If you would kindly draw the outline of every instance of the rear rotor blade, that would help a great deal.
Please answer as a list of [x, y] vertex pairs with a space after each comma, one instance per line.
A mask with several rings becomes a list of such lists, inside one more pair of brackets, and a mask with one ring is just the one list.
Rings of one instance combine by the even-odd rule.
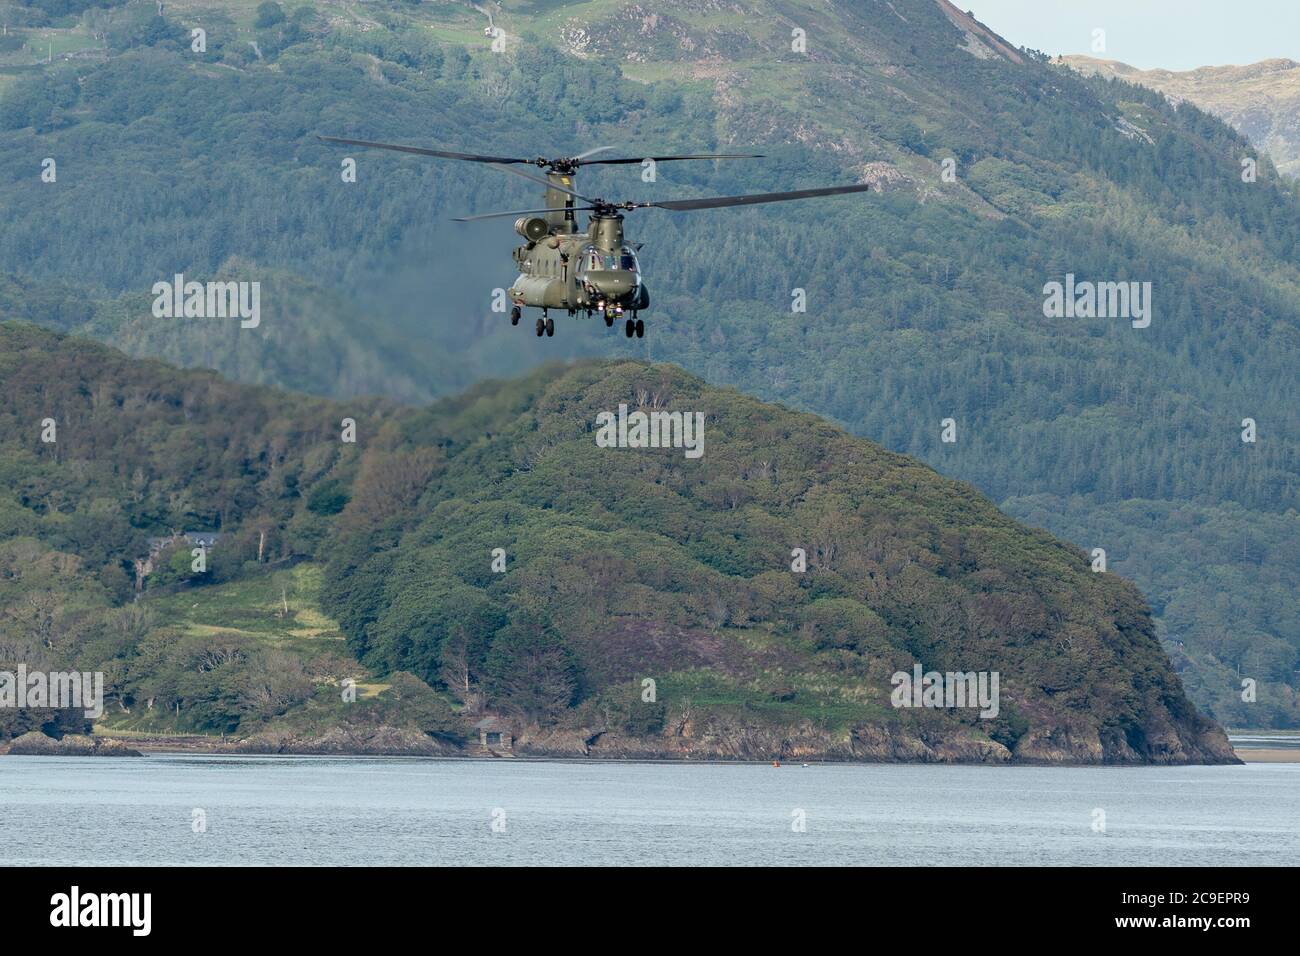
[[615, 147], [609, 146], [602, 146], [588, 150], [572, 158], [575, 160], [583, 160], [590, 156], [594, 155], [601, 152], [605, 152], [613, 149]]
[[441, 158], [492, 164], [530, 164], [534, 161], [528, 159], [471, 154], [376, 142], [318, 136], [319, 140], [330, 143], [376, 148]]
[[550, 189], [558, 191], [587, 203], [593, 203], [593, 200], [570, 189], [552, 182], [545, 178], [527, 173], [509, 166], [492, 163], [491, 166], [502, 171], [516, 175]]
[[754, 159], [763, 158], [762, 154], [693, 154], [691, 155], [671, 155], [587, 160], [580, 156], [575, 158], [583, 165], [608, 164], [638, 164], [643, 162], [647, 159], [657, 162], [692, 160]]
[[[462, 222], [469, 222], [502, 217], [546, 214], [560, 212], [568, 212], [567, 208], [553, 208], [497, 212], [464, 217], [456, 217], [451, 221]], [[573, 207], [573, 211], [592, 211], [597, 207], [583, 206], [581, 207]]]
[[574, 197], [588, 203], [592, 201], [578, 193], [549, 181], [514, 168], [512, 164], [522, 164], [531, 165], [535, 162], [527, 159], [470, 154], [375, 142], [318, 136], [321, 141], [332, 143], [377, 148], [420, 155], [482, 163]]
[[754, 194], [738, 196], [636, 203], [635, 207], [653, 207], [679, 211], [685, 211], [777, 202], [862, 192], [868, 191], [871, 187], [866, 184], [852, 185], [760, 194]]

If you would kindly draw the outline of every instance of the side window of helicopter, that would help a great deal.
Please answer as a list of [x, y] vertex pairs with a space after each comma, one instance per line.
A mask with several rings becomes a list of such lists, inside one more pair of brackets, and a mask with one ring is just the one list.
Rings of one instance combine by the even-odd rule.
[[634, 251], [631, 248], [624, 246], [621, 251], [619, 268], [626, 271], [639, 272], [639, 265]]
[[588, 249], [587, 264], [587, 270], [601, 270], [603, 266], [602, 260], [600, 254], [594, 248]]

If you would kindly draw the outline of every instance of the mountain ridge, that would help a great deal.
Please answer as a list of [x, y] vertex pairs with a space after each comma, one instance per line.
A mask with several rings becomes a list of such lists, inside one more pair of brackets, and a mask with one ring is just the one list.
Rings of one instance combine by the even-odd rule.
[[1060, 56], [1057, 61], [1084, 74], [1114, 77], [1162, 92], [1174, 102], [1187, 101], [1225, 120], [1249, 138], [1254, 145], [1275, 158], [1279, 172], [1292, 177], [1300, 175], [1300, 63], [1286, 58], [1272, 58], [1245, 65], [1204, 66], [1192, 70], [1176, 71], [1157, 69], [1142, 70], [1120, 62], [1081, 55]]
[[[458, 392], [482, 376], [512, 376], [545, 359], [601, 355], [672, 361], [711, 381], [818, 414], [957, 477], [1088, 550], [1099, 546], [1150, 595], [1160, 634], [1202, 708], [1234, 726], [1294, 726], [1300, 719], [1300, 634], [1291, 597], [1300, 583], [1295, 538], [1300, 421], [1289, 395], [1298, 343], [1300, 218], [1294, 187], [1238, 133], [1188, 102], [1176, 107], [1151, 89], [1081, 77], [1026, 49], [1020, 62], [972, 54], [964, 32], [934, 0], [851, 3], [506, 3], [493, 15], [508, 34], [504, 52], [494, 52], [483, 15], [464, 5], [379, 2], [360, 7], [328, 0], [262, 27], [246, 4], [129, 5], [52, 20], [18, 4], [10, 33], [57, 40], [53, 64], [19, 48], [0, 52], [0, 103], [0, 200], [12, 214], [0, 242], [0, 271], [20, 273], [0, 310], [234, 377], [340, 397], [377, 393], [415, 404]], [[647, 338], [632, 344], [560, 318], [556, 337], [540, 341], [490, 309], [494, 291], [512, 281], [509, 229], [453, 230], [446, 218], [537, 201], [531, 185], [461, 165], [359, 151], [357, 182], [342, 181], [340, 152], [314, 140], [321, 133], [461, 148], [560, 155], [599, 145], [682, 152], [743, 146], [768, 158], [756, 164], [663, 164], [652, 184], [638, 170], [584, 172], [582, 183], [605, 194], [652, 200], [869, 180], [882, 188], [867, 198], [674, 216], [647, 210], [632, 222], [654, 301]], [[143, 296], [162, 277], [226, 278], [237, 260], [243, 276], [267, 282], [266, 320], [257, 331], [153, 320]], [[1152, 281], [1157, 313], [1146, 331], [1120, 321], [1044, 319], [1043, 284], [1070, 274], [1082, 281]], [[609, 49], [573, 55], [561, 30], [575, 22]], [[101, 48], [102, 60], [57, 58], [61, 45]], [[58, 158], [59, 182], [35, 185], [44, 157]], [[207, 26], [208, 52], [190, 50], [188, 27]], [[1242, 678], [1259, 681], [1257, 701], [1241, 700]], [[1245, 158], [1258, 159], [1258, 181], [1241, 182]], [[1258, 442], [1240, 441], [1245, 418], [1258, 422]], [[795, 27], [805, 31], [806, 54], [791, 49]], [[957, 441], [940, 440], [941, 422], [952, 419]], [[794, 289], [805, 292], [806, 312], [792, 309]]]

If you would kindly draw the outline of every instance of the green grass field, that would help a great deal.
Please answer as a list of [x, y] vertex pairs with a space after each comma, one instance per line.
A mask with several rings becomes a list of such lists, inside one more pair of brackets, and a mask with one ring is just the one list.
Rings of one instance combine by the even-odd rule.
[[[266, 647], [297, 654], [307, 661], [325, 652], [350, 657], [337, 624], [320, 610], [319, 602], [323, 573], [318, 565], [301, 564], [226, 583], [151, 596], [142, 600], [160, 624], [188, 634], [236, 634]], [[177, 734], [174, 714], [138, 705], [128, 714], [110, 709], [96, 728], [98, 733], [193, 736], [190, 732]], [[359, 699], [376, 697], [391, 685], [367, 680], [356, 685]]]
[[164, 622], [190, 633], [237, 632], [279, 649], [293, 649], [308, 652], [329, 647], [340, 649], [344, 638], [336, 623], [321, 612], [318, 605], [323, 572], [317, 565], [301, 564], [294, 567], [220, 585], [191, 589], [146, 599], [147, 606]]

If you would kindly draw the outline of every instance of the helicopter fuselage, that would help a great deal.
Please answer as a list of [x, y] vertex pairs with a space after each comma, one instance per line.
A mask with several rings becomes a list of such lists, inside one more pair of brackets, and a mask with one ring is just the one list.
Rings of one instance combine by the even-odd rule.
[[528, 243], [516, 249], [513, 255], [521, 273], [507, 292], [515, 306], [565, 310], [571, 314], [601, 312], [608, 317], [641, 310], [649, 307], [649, 294], [642, 280], [635, 249], [624, 243], [621, 215], [593, 216], [587, 232], [577, 232], [572, 219], [548, 222], [551, 217], [523, 217], [516, 222], [516, 230]]
[[[864, 192], [872, 188], [866, 183], [741, 195], [649, 201], [609, 201], [584, 195], [572, 187], [578, 169], [589, 165], [620, 166], [688, 160], [762, 159], [759, 154], [715, 153], [593, 158], [613, 148], [603, 145], [571, 157], [555, 158], [488, 155], [335, 137], [319, 137], [322, 141], [344, 145], [368, 147], [490, 165], [545, 187], [545, 207], [526, 211], [489, 213], [456, 218], [459, 223], [519, 215], [514, 227], [527, 243], [513, 252], [520, 273], [509, 289], [511, 325], [519, 325], [523, 307], [541, 308], [543, 315], [536, 322], [536, 334], [551, 336], [555, 330], [555, 320], [547, 314], [550, 309], [564, 309], [571, 315], [601, 313], [608, 327], [629, 312], [624, 328], [628, 337], [643, 337], [645, 322], [636, 315], [651, 304], [636, 255], [641, 245], [630, 246], [624, 242], [622, 212], [651, 207], [676, 212], [727, 208]], [[579, 231], [576, 216], [580, 212], [592, 213], [587, 231]], [[545, 171], [545, 179], [520, 167], [533, 166]]]

